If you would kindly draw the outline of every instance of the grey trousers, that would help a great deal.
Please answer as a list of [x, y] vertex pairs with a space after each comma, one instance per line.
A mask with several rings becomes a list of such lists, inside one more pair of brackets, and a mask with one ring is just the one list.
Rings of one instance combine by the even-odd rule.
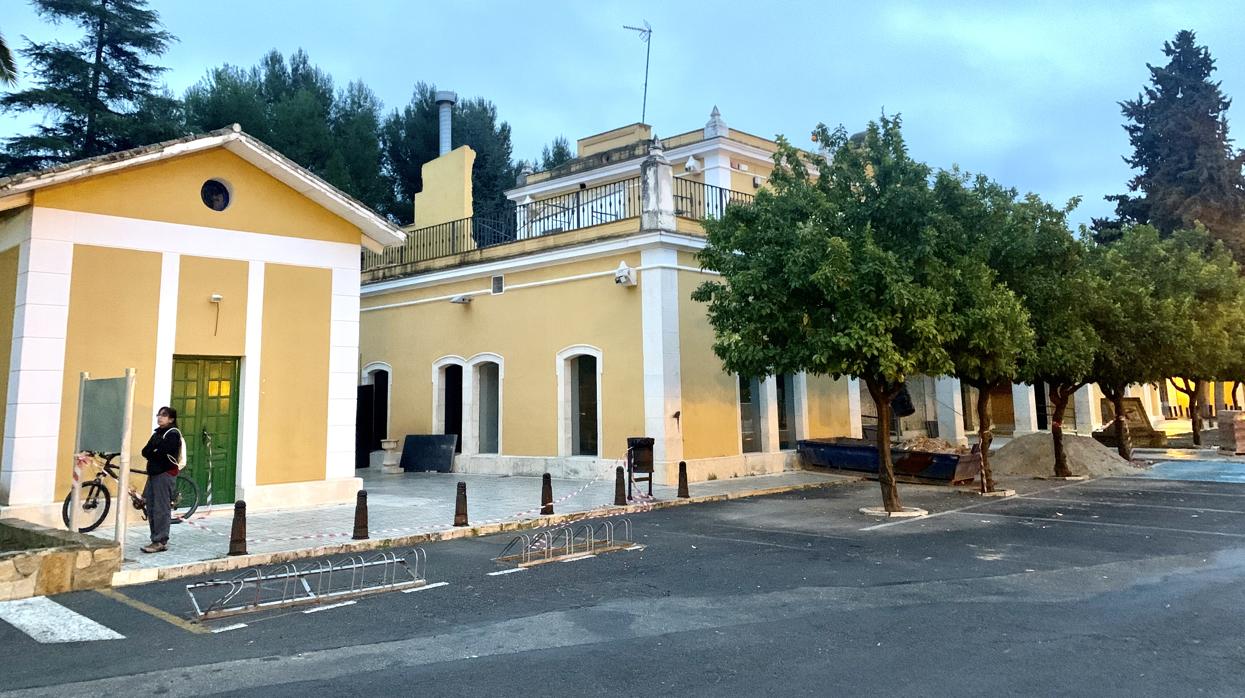
[[175, 490], [176, 477], [168, 472], [149, 477], [145, 486], [143, 496], [147, 504], [147, 514], [152, 542], [167, 544], [169, 537], [171, 514], [171, 505]]

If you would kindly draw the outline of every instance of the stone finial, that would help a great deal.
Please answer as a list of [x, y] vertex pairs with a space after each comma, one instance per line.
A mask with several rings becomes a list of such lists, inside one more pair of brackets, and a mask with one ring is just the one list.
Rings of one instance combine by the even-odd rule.
[[705, 139], [716, 137], [727, 136], [729, 131], [726, 123], [722, 118], [718, 108], [715, 104], [711, 112], [709, 121], [705, 124], [704, 135]]

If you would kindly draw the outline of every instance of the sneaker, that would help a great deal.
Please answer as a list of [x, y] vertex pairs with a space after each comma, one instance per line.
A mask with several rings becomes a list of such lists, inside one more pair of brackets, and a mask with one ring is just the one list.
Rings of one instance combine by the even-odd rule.
[[145, 553], [153, 553], [162, 552], [167, 550], [167, 544], [153, 542], [146, 546], [143, 546], [140, 550]]

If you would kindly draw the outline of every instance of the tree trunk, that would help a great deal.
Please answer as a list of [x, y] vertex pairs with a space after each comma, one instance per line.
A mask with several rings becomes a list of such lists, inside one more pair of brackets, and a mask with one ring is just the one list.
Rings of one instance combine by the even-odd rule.
[[884, 507], [887, 512], [903, 511], [894, 476], [890, 442], [891, 414], [890, 400], [894, 395], [894, 388], [888, 390], [877, 380], [868, 377], [866, 384], [877, 407], [878, 417], [877, 445], [879, 453], [879, 479]]
[[992, 492], [996, 489], [989, 463], [989, 450], [993, 438], [991, 412], [991, 385], [984, 386], [972, 386], [977, 388], [978, 394], [976, 405], [977, 413], [979, 444], [982, 471], [982, 492]]
[[1107, 396], [1111, 399], [1115, 413], [1114, 427], [1117, 440], [1117, 452], [1123, 459], [1131, 461], [1132, 447], [1123, 407], [1124, 390], [1114, 390]]
[[1067, 464], [1067, 458], [1063, 440], [1062, 420], [1065, 413], [1067, 404], [1074, 390], [1065, 390], [1063, 386], [1052, 384], [1050, 388], [1050, 397], [1053, 409], [1050, 421], [1054, 455], [1054, 473], [1056, 477], [1071, 477], [1072, 473]]
[[1198, 446], [1202, 444], [1201, 432], [1202, 426], [1201, 403], [1201, 381], [1196, 380], [1192, 382], [1192, 389], [1190, 395], [1190, 407], [1193, 445]]
[[1237, 397], [1237, 392], [1242, 381], [1232, 381], [1232, 389], [1231, 398], [1233, 409], [1240, 410], [1240, 403]]

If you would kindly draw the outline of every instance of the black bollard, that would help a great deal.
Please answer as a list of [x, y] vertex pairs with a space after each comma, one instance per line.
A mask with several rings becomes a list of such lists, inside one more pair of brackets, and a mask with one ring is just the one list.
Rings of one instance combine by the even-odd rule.
[[367, 495], [366, 490], [360, 490], [357, 494], [353, 533], [352, 540], [362, 540], [368, 538], [368, 518]]
[[554, 514], [551, 474], [545, 472], [543, 476], [541, 500], [542, 507], [540, 513], [542, 515], [550, 515]]
[[457, 486], [456, 505], [453, 524], [455, 526], [468, 526], [466, 482], [458, 482]]
[[614, 505], [619, 506], [623, 506], [627, 505], [625, 480], [624, 475], [624, 470], [622, 466], [617, 466], [616, 471], [615, 496]]
[[230, 556], [244, 555], [248, 554], [246, 544], [246, 505], [244, 500], [235, 501], [234, 514], [232, 523], [228, 554]]
[[685, 499], [690, 498], [688, 486], [687, 466], [685, 461], [679, 461], [678, 480], [678, 490], [677, 497]]

